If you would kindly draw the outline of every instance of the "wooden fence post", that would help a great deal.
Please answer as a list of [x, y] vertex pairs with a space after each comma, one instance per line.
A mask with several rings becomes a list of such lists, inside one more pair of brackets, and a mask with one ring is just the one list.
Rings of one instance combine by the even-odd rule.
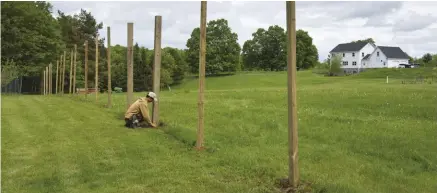
[[107, 42], [108, 46], [107, 51], [107, 56], [108, 74], [108, 105], [107, 105], [109, 108], [112, 107], [112, 100], [111, 96], [112, 92], [111, 77], [111, 45], [110, 38], [111, 40], [110, 32], [110, 28], [108, 25], [107, 30]]
[[128, 35], [127, 42], [127, 88], [127, 109], [132, 104], [133, 96], [133, 23], [128, 23], [127, 26], [127, 37]]
[[95, 63], [95, 88], [96, 104], [98, 101], [98, 87], [99, 89], [98, 84], [99, 84], [98, 79], [98, 61], [99, 57], [98, 46], [98, 36], [97, 34], [95, 41], [95, 47], [96, 51], [95, 49], [96, 54]]
[[85, 81], [84, 85], [85, 87], [85, 98], [87, 97], [88, 91], [88, 42], [86, 39], [85, 44], [85, 79], [84, 77]]
[[49, 95], [52, 95], [52, 63], [50, 63], [49, 66]]
[[74, 58], [73, 69], [74, 67], [73, 74], [73, 93], [76, 93], [76, 67], [77, 69], [76, 64], [77, 48], [77, 46], [78, 45], [74, 44]]
[[62, 75], [62, 81], [61, 79], [62, 84], [61, 88], [62, 90], [62, 94], [61, 92], [62, 96], [64, 94], [65, 80], [65, 75], [66, 59], [66, 51], [64, 51], [63, 60]]
[[200, 30], [200, 46], [199, 53], [200, 51], [199, 64], [199, 81], [198, 116], [198, 128], [197, 132], [196, 149], [198, 150], [202, 150], [203, 148], [204, 136], [204, 100], [205, 78], [205, 73], [206, 51], [206, 27], [207, 5], [207, 1], [201, 1], [201, 7]]
[[289, 182], [292, 187], [296, 189], [299, 184], [298, 155], [298, 134], [297, 130], [298, 122], [297, 116], [296, 87], [296, 16], [295, 1], [287, 1], [286, 4], [287, 38], [287, 67], [288, 75], [287, 79], [288, 83], [288, 129], [289, 151]]
[[46, 72], [44, 69], [43, 74], [43, 95], [46, 95]]
[[[157, 96], [159, 99], [160, 86], [160, 81], [161, 61], [161, 37], [162, 21], [162, 17], [160, 16], [155, 16], [155, 26], [154, 47], [154, 56], [153, 77], [153, 91]], [[158, 101], [154, 101], [153, 106], [152, 122], [158, 125], [159, 117], [159, 100]]]
[[72, 94], [72, 83], [73, 67], [73, 50], [71, 50], [70, 62], [70, 66], [69, 81], [69, 94]]

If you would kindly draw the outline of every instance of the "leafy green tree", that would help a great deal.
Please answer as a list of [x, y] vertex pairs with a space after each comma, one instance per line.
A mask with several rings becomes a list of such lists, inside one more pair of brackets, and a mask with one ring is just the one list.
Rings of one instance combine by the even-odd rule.
[[[238, 35], [232, 31], [228, 24], [227, 20], [223, 19], [216, 20], [208, 21], [206, 32], [207, 43], [206, 52], [206, 74], [217, 74], [223, 72], [236, 72], [240, 53], [241, 49], [237, 41], [238, 39]], [[195, 73], [198, 72], [199, 56], [199, 51], [200, 29], [196, 28], [192, 31], [191, 35], [186, 44], [188, 48], [187, 55], [187, 61], [191, 69], [191, 72]]]
[[315, 66], [318, 62], [318, 52], [317, 47], [313, 44], [313, 40], [311, 36], [309, 35], [307, 31], [302, 30], [298, 30], [296, 33], [296, 40], [297, 38], [296, 45], [296, 63], [297, 67], [305, 69], [311, 68]]
[[123, 88], [124, 91], [126, 91], [127, 85], [127, 60], [126, 62], [127, 51], [126, 47], [120, 46], [121, 45], [116, 45], [112, 47], [111, 48], [111, 72], [112, 86], [114, 87], [118, 87]]
[[332, 76], [337, 76], [342, 75], [341, 62], [342, 59], [341, 58], [339, 55], [335, 55], [337, 56], [332, 57], [330, 61], [329, 70], [329, 74], [327, 75]]
[[375, 44], [375, 40], [374, 42], [373, 38], [369, 38], [360, 40], [354, 41], [351, 42], [351, 43], [364, 42]]
[[432, 57], [432, 58], [431, 62], [430, 62], [432, 66], [437, 67], [437, 54], [434, 54]]
[[188, 70], [188, 65], [186, 61], [185, 51], [174, 48], [166, 47], [168, 48], [164, 48], [164, 51], [168, 53], [172, 56], [175, 61], [171, 76], [173, 84], [178, 84], [182, 82], [182, 81], [185, 77], [186, 73]]
[[422, 60], [424, 63], [428, 63], [433, 59], [431, 54], [430, 53], [426, 53], [422, 58]]
[[253, 39], [245, 42], [243, 46], [243, 59], [245, 63], [249, 69], [254, 67], [259, 69], [273, 71], [284, 70], [287, 64], [286, 61], [286, 35], [284, 29], [276, 25], [274, 26], [270, 26], [267, 31], [261, 28], [259, 28], [256, 32], [252, 34]]
[[2, 52], [1, 57], [1, 62], [6, 64], [6, 61], [14, 61], [21, 71], [20, 74], [39, 75], [44, 67], [55, 60], [58, 54], [60, 49], [63, 45], [58, 24], [51, 14], [52, 12], [52, 5], [48, 2], [40, 2], [42, 1], [33, 2], [1, 1], [1, 40], [2, 38], [1, 48]]
[[146, 61], [143, 61], [142, 52], [141, 54], [142, 50], [139, 46], [138, 43], [134, 43], [136, 44], [133, 46], [134, 53], [133, 51], [133, 83], [134, 91], [143, 91], [146, 89], [146, 85], [144, 85], [145, 75], [146, 75], [144, 72], [144, 66], [146, 65]]
[[[88, 85], [91, 87], [93, 87], [95, 83], [95, 60], [96, 56], [95, 47], [95, 40], [98, 35], [98, 30], [103, 29], [103, 22], [98, 23], [92, 14], [83, 9], [82, 8], [79, 14], [71, 15], [65, 15], [62, 11], [58, 10], [59, 17], [57, 19], [61, 30], [61, 34], [63, 42], [65, 46], [64, 49], [60, 49], [61, 55], [65, 49], [67, 52], [67, 56], [66, 60], [69, 67], [70, 61], [70, 51], [74, 48], [74, 44], [78, 45], [77, 46], [77, 58], [83, 60], [84, 56], [84, 45], [85, 41], [88, 41]], [[107, 89], [105, 77], [107, 77], [107, 73], [105, 72], [106, 66], [106, 50], [104, 46], [104, 39], [99, 39], [99, 84], [99, 88]], [[66, 68], [66, 79], [70, 78], [69, 77], [69, 72], [70, 68]], [[77, 81], [80, 82], [85, 81], [79, 78], [85, 78], [83, 77], [77, 77]]]
[[[243, 53], [242, 53], [244, 68], [247, 70], [268, 70], [272, 71], [285, 70], [287, 65], [286, 60], [286, 54], [287, 44], [286, 32], [280, 26], [274, 25], [276, 26], [271, 26], [266, 30], [261, 28], [252, 34], [253, 38], [245, 42], [243, 46]], [[298, 68], [305, 68], [305, 69], [313, 67], [318, 63], [318, 53], [317, 48], [312, 44], [312, 39], [306, 31], [298, 30], [296, 34], [297, 43], [296, 41], [296, 64]]]
[[4, 86], [10, 83], [14, 79], [19, 77], [21, 69], [20, 69], [18, 65], [17, 65], [12, 61], [4, 61], [6, 62], [2, 62], [1, 69], [1, 86]]

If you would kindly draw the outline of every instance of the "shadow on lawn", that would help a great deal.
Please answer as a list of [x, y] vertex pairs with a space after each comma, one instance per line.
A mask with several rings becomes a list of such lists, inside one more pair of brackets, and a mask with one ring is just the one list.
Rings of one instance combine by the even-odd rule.
[[280, 189], [280, 192], [285, 193], [321, 193], [340, 192], [344, 192], [353, 193], [358, 191], [344, 185], [338, 184], [314, 184], [310, 182], [304, 180], [300, 180], [299, 186], [296, 188], [291, 188], [287, 178], [283, 178], [281, 179], [277, 179], [275, 185], [276, 187]]
[[[158, 126], [158, 129], [162, 130], [164, 133], [170, 136], [174, 139], [184, 144], [186, 147], [191, 149], [195, 147], [196, 143], [196, 133], [187, 128], [185, 128], [169, 124], [164, 120], [161, 120]], [[120, 125], [124, 125], [125, 124], [124, 119], [124, 113], [116, 112], [114, 112], [113, 115], [115, 119], [120, 120]], [[214, 152], [215, 150], [216, 149], [211, 147], [206, 149], [209, 152]]]

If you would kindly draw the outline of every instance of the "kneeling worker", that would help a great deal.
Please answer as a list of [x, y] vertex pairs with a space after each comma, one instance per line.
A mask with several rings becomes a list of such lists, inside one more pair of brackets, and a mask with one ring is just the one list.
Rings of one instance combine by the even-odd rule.
[[154, 101], [158, 101], [156, 94], [153, 92], [148, 92], [147, 96], [146, 97], [142, 97], [137, 100], [130, 106], [125, 114], [125, 122], [126, 122], [125, 126], [130, 128], [143, 127], [147, 127], [147, 125], [155, 128], [156, 126], [154, 123], [153, 124], [149, 115], [148, 103], [150, 103]]

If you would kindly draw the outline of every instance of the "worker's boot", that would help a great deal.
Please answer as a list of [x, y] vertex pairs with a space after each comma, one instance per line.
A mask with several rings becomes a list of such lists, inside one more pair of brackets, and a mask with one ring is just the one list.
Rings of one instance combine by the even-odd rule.
[[136, 115], [133, 115], [132, 120], [132, 128], [134, 129], [140, 127], [139, 122], [139, 121]]

